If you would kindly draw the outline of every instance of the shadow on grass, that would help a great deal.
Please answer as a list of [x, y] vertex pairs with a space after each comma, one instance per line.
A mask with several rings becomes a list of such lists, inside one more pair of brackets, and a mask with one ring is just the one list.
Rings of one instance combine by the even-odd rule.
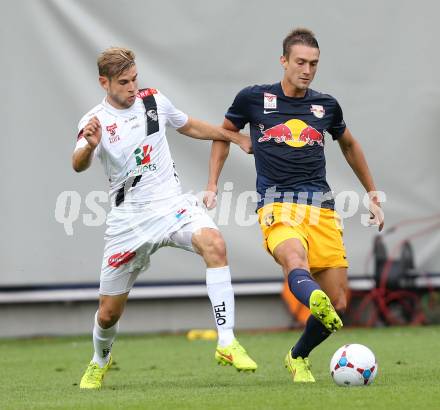
[[268, 380], [256, 379], [253, 381], [249, 379], [245, 380], [246, 384], [241, 381], [233, 380], [227, 381], [215, 379], [202, 381], [197, 379], [183, 379], [177, 380], [175, 378], [167, 380], [148, 380], [141, 382], [134, 382], [109, 385], [103, 387], [104, 389], [119, 390], [123, 391], [132, 390], [138, 391], [144, 389], [164, 389], [168, 391], [176, 390], [201, 389], [199, 390], [208, 389], [252, 389], [263, 386], [266, 388], [272, 388], [276, 389], [285, 388], [293, 384], [290, 380], [280, 383], [280, 380]]

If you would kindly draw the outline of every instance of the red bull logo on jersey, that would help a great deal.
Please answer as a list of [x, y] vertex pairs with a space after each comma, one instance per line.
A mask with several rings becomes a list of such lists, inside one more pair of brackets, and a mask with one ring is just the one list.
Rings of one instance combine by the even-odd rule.
[[262, 135], [258, 140], [260, 143], [272, 140], [277, 143], [285, 143], [293, 147], [298, 148], [304, 147], [305, 145], [311, 146], [315, 145], [324, 146], [324, 138], [323, 134], [303, 121], [296, 119], [292, 119], [285, 123], [279, 124], [265, 130], [261, 128]]
[[313, 114], [316, 117], [320, 119], [324, 117], [325, 113], [325, 110], [323, 106], [321, 105], [313, 105], [312, 103], [310, 110]]
[[263, 136], [258, 139], [258, 142], [263, 142], [270, 141], [272, 138], [276, 143], [280, 143], [288, 141], [293, 141], [293, 135], [289, 127], [285, 124], [279, 124], [266, 130], [262, 132]]
[[318, 145], [323, 146], [323, 135], [318, 131], [314, 128], [310, 126], [308, 126], [302, 130], [298, 138], [300, 142], [304, 142], [309, 145], [314, 145], [315, 143]]
[[126, 252], [120, 252], [113, 255], [109, 257], [108, 261], [108, 265], [117, 268], [127, 263], [132, 259], [133, 259], [136, 254], [136, 252], [124, 251]]

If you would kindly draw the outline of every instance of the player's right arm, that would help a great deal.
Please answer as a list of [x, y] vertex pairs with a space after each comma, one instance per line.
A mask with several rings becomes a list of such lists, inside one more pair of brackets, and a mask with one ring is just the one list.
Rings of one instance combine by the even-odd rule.
[[96, 148], [100, 142], [102, 134], [101, 126], [98, 118], [94, 115], [88, 122], [80, 132], [79, 137], [84, 138], [88, 143], [82, 147], [75, 150], [72, 157], [72, 163], [73, 169], [77, 172], [81, 172], [87, 169], [91, 164], [94, 154]]
[[[211, 153], [209, 163], [209, 176], [206, 191], [203, 200], [205, 205], [209, 210], [216, 206], [216, 197], [218, 190], [218, 180], [226, 160], [229, 154], [230, 146], [230, 142], [222, 141], [213, 141], [211, 149]], [[225, 118], [222, 128], [235, 132], [240, 130], [229, 120]]]

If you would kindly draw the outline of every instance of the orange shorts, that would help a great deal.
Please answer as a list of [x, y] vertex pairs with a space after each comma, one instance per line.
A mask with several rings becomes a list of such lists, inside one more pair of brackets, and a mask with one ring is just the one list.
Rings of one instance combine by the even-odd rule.
[[342, 238], [343, 234], [340, 217], [334, 210], [301, 204], [276, 202], [266, 205], [258, 210], [259, 220], [264, 239], [264, 247], [273, 255], [274, 249], [281, 243], [288, 239], [295, 238], [301, 241], [307, 253], [310, 270], [314, 272], [331, 267], [348, 267], [345, 249]]

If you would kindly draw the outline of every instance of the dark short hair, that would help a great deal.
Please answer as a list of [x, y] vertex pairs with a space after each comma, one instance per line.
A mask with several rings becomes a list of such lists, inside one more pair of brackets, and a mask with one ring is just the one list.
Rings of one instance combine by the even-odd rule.
[[290, 53], [290, 50], [293, 45], [299, 44], [304, 45], [310, 47], [319, 49], [319, 46], [314, 34], [311, 30], [304, 28], [296, 28], [287, 35], [283, 41], [283, 56], [288, 57]]

